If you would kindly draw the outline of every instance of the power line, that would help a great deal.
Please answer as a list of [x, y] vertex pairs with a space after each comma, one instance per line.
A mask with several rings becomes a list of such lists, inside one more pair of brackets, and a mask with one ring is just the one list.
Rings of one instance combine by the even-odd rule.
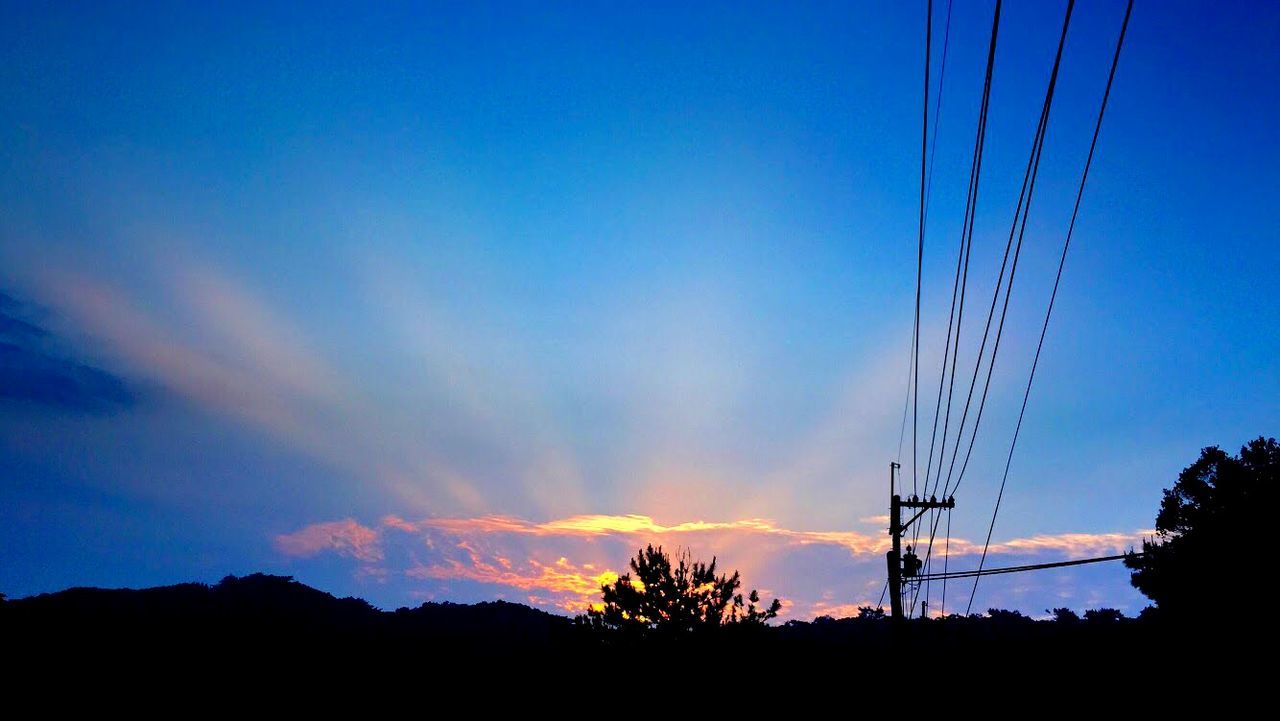
[[[997, 0], [993, 23], [991, 43], [983, 90], [968, 188], [966, 194], [966, 206], [962, 228], [946, 336], [929, 449], [923, 493], [930, 494], [929, 485], [936, 442], [943, 386], [947, 383], [947, 357], [952, 356], [951, 388], [954, 389], [954, 356], [958, 355], [960, 326], [962, 322], [965, 291], [967, 284], [969, 254], [966, 249], [965, 236], [968, 227], [970, 240], [972, 235], [971, 214], [975, 210], [977, 179], [980, 175], [982, 150], [985, 140], [986, 119], [988, 110], [995, 42], [1000, 14], [1001, 0]], [[935, 107], [933, 146], [929, 171], [929, 188], [926, 194], [926, 221], [933, 171], [936, 166], [936, 145], [949, 39], [951, 4], [949, 0], [946, 33], [944, 37], [943, 61], [940, 76], [938, 101]], [[917, 525], [913, 534], [913, 544], [918, 548], [920, 529]], [[930, 513], [930, 527], [936, 531], [937, 515]], [[947, 409], [947, 422], [949, 423], [951, 399], [949, 391]], [[955, 335], [955, 354], [951, 353], [953, 328]], [[960, 299], [960, 313], [956, 312], [957, 291]], [[929, 564], [929, 557], [926, 553], [924, 564]], [[931, 549], [933, 538], [932, 533], [929, 541]], [[929, 590], [926, 585], [926, 603]], [[945, 429], [943, 449], [945, 453]], [[916, 601], [913, 597], [912, 608]]]
[[[1060, 258], [1055, 279], [1023, 398], [1020, 411], [1012, 440], [978, 569], [981, 572], [1000, 507], [1008, 476], [1014, 451], [1018, 440], [1028, 401], [1063, 272], [1085, 186], [1094, 155], [1125, 37], [1134, 1], [1129, 0], [1121, 27], [1089, 150], [1087, 156]], [[971, 607], [981, 573], [975, 579], [969, 602]]]
[[[952, 322], [955, 322], [955, 348], [951, 355], [950, 384], [948, 391], [942, 445], [939, 457], [938, 477], [934, 482], [932, 489], [929, 488], [929, 471], [927, 470], [925, 484], [927, 494], [934, 495], [941, 477], [941, 464], [944, 457], [954, 389], [955, 373], [959, 352], [960, 332], [967, 289], [967, 280], [985, 141], [990, 95], [993, 79], [995, 54], [998, 41], [1002, 2], [997, 0], [993, 16], [985, 74], [966, 199], [966, 204], [957, 262], [956, 277], [945, 345], [947, 354], [952, 351], [951, 342]], [[935, 412], [932, 438], [936, 438], [938, 415], [941, 406], [942, 388], [947, 376], [947, 356], [945, 352]], [[930, 533], [924, 563], [929, 564], [939, 518], [933, 515], [930, 520]], [[929, 463], [927, 469], [932, 467], [933, 443], [931, 439]], [[959, 292], [959, 313], [956, 312], [957, 288]], [[914, 539], [918, 546], [918, 532]]]
[[[1032, 200], [1050, 112], [1067, 31], [1074, 6], [1074, 0], [1069, 0], [1062, 30], [1028, 164], [1001, 266], [974, 372], [949, 470], [943, 494], [954, 493], [962, 481], [970, 459], [980, 425], [1002, 336]], [[1000, 317], [988, 365], [988, 370], [965, 457], [953, 488], [951, 478], [970, 405], [981, 365], [984, 351], [1004, 277], [1004, 272], [1012, 245], [1013, 255]], [[1016, 235], [1017, 243], [1013, 244]]]
[[926, 158], [928, 138], [928, 109], [930, 89], [929, 76], [931, 53], [932, 12], [933, 0], [928, 0], [926, 24], [926, 45], [922, 107], [923, 119], [922, 123], [920, 171], [920, 199], [918, 233], [917, 285], [916, 289], [913, 352], [914, 356], [913, 399], [913, 457], [912, 462], [913, 484], [913, 492], [917, 492], [918, 405], [919, 353], [920, 318], [924, 237], [924, 221], [926, 178]]
[[904, 400], [904, 406], [900, 428], [900, 434], [897, 454], [895, 461], [900, 464], [905, 431], [906, 421], [910, 407], [912, 395], [911, 375], [914, 368], [914, 354], [915, 346], [913, 337], [911, 349], [909, 353], [909, 365], [906, 386], [906, 392]]
[[[933, 196], [933, 169], [937, 167], [938, 143], [938, 128], [942, 123], [942, 94], [946, 87], [947, 71], [947, 55], [951, 48], [951, 0], [947, 0], [947, 17], [946, 28], [942, 36], [942, 66], [938, 72], [938, 95], [933, 105], [933, 137], [929, 144], [929, 176], [924, 188], [924, 212], [920, 218], [920, 234], [927, 227], [929, 218], [929, 201]], [[933, 439], [938, 433], [938, 409], [933, 409], [933, 428], [929, 445], [929, 460], [924, 468], [924, 488], [929, 488], [929, 470], [933, 464]], [[918, 548], [920, 541], [920, 528], [916, 526], [911, 542]], [[948, 317], [946, 346], [950, 349], [951, 321]], [[955, 310], [955, 289], [952, 287], [951, 296], [952, 316]], [[946, 373], [946, 357], [942, 357], [942, 373]], [[959, 283], [960, 268], [956, 267], [956, 279]], [[925, 603], [928, 603], [928, 589], [925, 587]], [[911, 610], [915, 611], [915, 598], [911, 602]], [[942, 399], [942, 387], [938, 391], [938, 398]], [[919, 594], [918, 586], [915, 594]], [[932, 511], [929, 517], [933, 517]]]
[[952, 572], [918, 577], [922, 579], [940, 580], [968, 578], [1030, 571], [1082, 565], [1120, 560], [1133, 556], [1140, 557], [1143, 553], [1130, 553], [1102, 557], [1017, 566]]
[[[1032, 201], [1045, 139], [1066, 37], [1074, 6], [1074, 0], [1069, 0], [1059, 41], [1029, 159], [996, 286], [975, 365], [974, 372], [962, 417], [943, 495], [954, 494], [962, 481], [970, 460], [989, 392], [995, 364], [1002, 337]], [[1002, 285], [1005, 293], [982, 392], [965, 457], [953, 488], [950, 482], [981, 365], [987, 340]], [[1007, 281], [1004, 285], [1004, 272], [1012, 246], [1013, 253]], [[931, 554], [932, 543], [936, 530], [936, 521], [930, 535], [930, 546], [925, 557]]]
[[[925, 483], [926, 492], [932, 494], [936, 491], [936, 482], [932, 491], [928, 490], [939, 413], [941, 406], [942, 389], [947, 376], [947, 360], [951, 350], [952, 324], [955, 323], [955, 352], [952, 356], [951, 381], [953, 390], [955, 362], [958, 355], [960, 326], [963, 319], [963, 312], [973, 228], [985, 141], [989, 103], [1002, 2], [997, 0], [994, 13], [985, 75], [966, 199], [966, 206], [962, 226], [948, 327], [938, 393]], [[949, 423], [951, 396], [949, 391], [946, 417]], [[944, 423], [943, 447], [941, 453], [945, 455], [946, 424]], [[956, 313], [957, 290], [959, 295], [959, 314]]]
[[[958, 251], [948, 325], [944, 342], [944, 354], [936, 399], [929, 451], [927, 458], [925, 482], [924, 487], [927, 495], [929, 487], [929, 480], [932, 470], [932, 465], [937, 437], [938, 424], [941, 414], [941, 401], [947, 377], [947, 363], [951, 355], [952, 335], [954, 330], [958, 340], [959, 329], [955, 328], [956, 314], [956, 302], [958, 297], [962, 267], [965, 256], [964, 234], [962, 229], [960, 246]], [[970, 186], [970, 197], [972, 192], [973, 177], [971, 169]], [[968, 208], [966, 208], [966, 219], [968, 214]]]
[[924, 221], [927, 225], [931, 196], [932, 179], [936, 165], [936, 149], [940, 119], [941, 106], [945, 84], [945, 74], [949, 52], [949, 37], [952, 13], [953, 0], [948, 0], [944, 39], [938, 85], [939, 85], [937, 97], [934, 108], [934, 121], [932, 137], [930, 142], [928, 179], [926, 184]]
[[[941, 105], [945, 86], [945, 77], [949, 48], [949, 35], [952, 11], [952, 0], [948, 0], [947, 17], [945, 29], [937, 99], [935, 103], [934, 123], [930, 149], [930, 158], [925, 197], [924, 221], [927, 227], [928, 214], [931, 197], [932, 178], [936, 167], [936, 148], [940, 118]], [[934, 425], [931, 435], [929, 458], [926, 469], [925, 488], [927, 489], [935, 442], [931, 439], [936, 436], [938, 412], [935, 408]], [[952, 318], [955, 310], [955, 290], [953, 285], [952, 309], [949, 316], [948, 337], [943, 346], [949, 348]], [[960, 269], [958, 261], [956, 282], [958, 285]], [[943, 368], [945, 377], [946, 359], [944, 355]], [[962, 229], [961, 252], [963, 254], [963, 231]], [[972, 168], [970, 185], [972, 189]], [[941, 396], [941, 387], [939, 393], [939, 401]]]

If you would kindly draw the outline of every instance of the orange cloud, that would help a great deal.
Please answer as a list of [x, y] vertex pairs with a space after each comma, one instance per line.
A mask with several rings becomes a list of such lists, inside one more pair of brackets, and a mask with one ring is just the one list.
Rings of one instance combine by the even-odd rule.
[[[276, 539], [278, 548], [289, 556], [311, 556], [327, 551], [356, 559], [366, 566], [381, 564], [383, 543], [412, 543], [407, 554], [414, 559], [401, 576], [422, 581], [463, 581], [516, 590], [531, 603], [553, 610], [579, 612], [599, 597], [600, 586], [616, 580], [630, 549], [647, 542], [698, 548], [703, 554], [729, 557], [750, 586], [758, 582], [778, 590], [787, 603], [786, 616], [803, 618], [855, 615], [859, 606], [873, 605], [883, 582], [882, 555], [888, 544], [880, 536], [848, 531], [814, 531], [785, 528], [769, 520], [693, 521], [665, 525], [648, 516], [591, 514], [537, 522], [510, 516], [435, 518], [411, 521], [395, 515], [384, 516], [377, 528], [363, 527], [351, 519], [314, 525]], [[1033, 556], [1048, 559], [1072, 558], [1124, 551], [1150, 531], [1130, 533], [1073, 533], [1015, 538], [990, 545], [989, 554]], [[823, 563], [840, 565], [841, 554], [848, 565], [833, 569], [830, 575], [795, 574], [791, 560], [824, 548], [837, 550], [838, 556], [826, 556]], [[981, 544], [953, 536], [950, 543], [951, 556], [972, 556], [981, 552]], [[418, 560], [423, 548], [429, 553], [425, 560]]]
[[444, 518], [426, 519], [413, 524], [394, 517], [400, 528], [422, 531], [432, 529], [456, 535], [487, 534], [521, 534], [546, 537], [640, 536], [647, 538], [658, 538], [671, 535], [718, 532], [727, 532], [735, 534], [776, 536], [802, 544], [825, 544], [843, 546], [855, 554], [884, 552], [889, 544], [880, 537], [852, 531], [799, 531], [780, 527], [768, 519], [747, 519], [732, 521], [692, 521], [666, 526], [645, 515], [631, 514], [618, 515], [586, 514], [539, 523], [508, 516], [494, 515], [471, 518]]
[[863, 606], [869, 606], [874, 607], [875, 603], [870, 601], [859, 603], [833, 603], [826, 601], [818, 601], [811, 606], [810, 612], [814, 618], [822, 616], [829, 616], [837, 619], [842, 618], [857, 617], [859, 608]]
[[418, 564], [405, 571], [405, 575], [415, 578], [441, 580], [467, 580], [519, 589], [525, 591], [546, 591], [557, 595], [553, 597], [537, 597], [539, 605], [551, 605], [564, 610], [582, 612], [600, 592], [601, 586], [617, 580], [618, 575], [611, 571], [596, 573], [572, 563], [562, 556], [549, 565], [531, 558], [518, 566], [508, 559], [494, 554], [483, 554], [467, 542], [458, 542], [455, 547], [464, 552], [466, 558], [447, 558], [432, 564]]

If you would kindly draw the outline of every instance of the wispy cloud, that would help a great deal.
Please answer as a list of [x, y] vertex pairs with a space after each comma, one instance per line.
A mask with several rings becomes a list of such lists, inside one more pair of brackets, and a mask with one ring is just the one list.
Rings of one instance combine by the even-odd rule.
[[71, 357], [50, 331], [31, 317], [32, 308], [0, 291], [0, 402], [20, 403], [86, 413], [110, 413], [132, 406], [136, 400], [136, 392], [120, 377], [111, 372]]
[[207, 330], [207, 336], [223, 350], [223, 355], [243, 369], [298, 398], [317, 400], [332, 400], [338, 398], [342, 389], [340, 376], [310, 348], [310, 344], [299, 329], [279, 316], [271, 307], [246, 289], [208, 267], [192, 267], [183, 271], [175, 289]]
[[[503, 403], [532, 394], [507, 385], [490, 388], [486, 396], [459, 404], [457, 379], [432, 365], [414, 367], [408, 388], [398, 384], [390, 394], [380, 379], [340, 372], [303, 325], [209, 262], [167, 259], [171, 266], [157, 283], [166, 302], [158, 304], [93, 273], [63, 268], [42, 273], [39, 291], [99, 353], [170, 398], [268, 437], [351, 476], [373, 493], [420, 513], [429, 508], [456, 513], [481, 513], [491, 509], [499, 496], [522, 507], [544, 503], [562, 507], [539, 509], [550, 514], [575, 506], [580, 478], [573, 456], [554, 437], [531, 440], [526, 428], [498, 427], [513, 418], [531, 418], [523, 424], [545, 436], [555, 424], [530, 412], [536, 403], [525, 398], [520, 413], [510, 413]], [[463, 354], [447, 342], [423, 343], [418, 353], [393, 347], [394, 358], [434, 357], [446, 351], [458, 356], [456, 366], [466, 367]], [[16, 321], [9, 323], [15, 334], [27, 328]]]
[[[594, 334], [575, 352], [588, 353], [598, 389], [565, 388], [559, 371], [549, 372], [518, 325], [502, 324], [499, 332], [470, 318], [450, 299], [395, 263], [353, 264], [351, 300], [370, 320], [361, 331], [382, 344], [377, 372], [350, 372], [368, 361], [344, 356], [332, 337], [242, 278], [194, 253], [155, 258], [162, 269], [145, 289], [83, 268], [55, 267], [39, 273], [39, 293], [73, 324], [98, 354], [159, 392], [324, 464], [357, 484], [367, 499], [415, 516], [426, 513], [474, 517], [495, 512], [561, 518], [596, 507], [624, 508], [659, 516], [682, 514], [753, 519], [762, 516], [831, 522], [829, 507], [859, 507], [862, 483], [830, 483], [867, 458], [885, 423], [875, 420], [891, 369], [854, 362], [839, 378], [832, 406], [756, 459], [738, 459], [726, 440], [750, 437], [722, 429], [715, 420], [742, 401], [749, 385], [745, 377], [726, 382], [715, 374], [733, 345], [726, 336], [709, 348], [701, 339], [733, 317], [733, 293], [676, 292], [659, 310], [620, 307], [654, 333], [609, 336], [608, 344], [637, 348], [614, 359]], [[818, 509], [808, 502], [818, 490], [840, 489]], [[696, 366], [708, 383], [692, 382], [686, 365]], [[683, 339], [658, 348], [645, 339], [653, 337]], [[587, 394], [568, 411], [562, 398], [577, 393]], [[598, 319], [616, 333], [617, 318], [601, 313]], [[583, 428], [582, 408], [589, 409], [591, 428]], [[715, 311], [697, 311], [705, 301]]]

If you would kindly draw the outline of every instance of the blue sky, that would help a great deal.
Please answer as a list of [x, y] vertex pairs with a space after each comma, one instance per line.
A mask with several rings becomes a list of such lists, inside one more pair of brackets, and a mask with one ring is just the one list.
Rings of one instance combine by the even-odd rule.
[[[577, 589], [540, 569], [588, 576], [624, 565], [628, 547], [651, 535], [722, 557], [805, 613], [863, 601], [880, 590], [880, 541], [887, 465], [897, 454], [914, 292], [924, 3], [454, 4], [366, 7], [302, 4], [0, 6], [0, 271], [5, 359], [0, 405], [0, 590], [12, 597], [77, 585], [149, 585], [268, 570], [390, 607], [429, 598], [510, 598], [565, 608]], [[1160, 493], [1206, 444], [1235, 448], [1280, 420], [1277, 139], [1280, 12], [1264, 4], [1137, 3], [994, 539], [1046, 539], [1008, 552], [1058, 559], [1123, 543], [1151, 527]], [[1124, 8], [1120, 1], [1081, 0], [1073, 16], [1004, 344], [952, 535], [981, 543]], [[969, 291], [988, 303], [1066, 3], [1007, 3], [1002, 21]], [[954, 5], [931, 193], [924, 273], [922, 418], [936, 382], [993, 2]], [[1038, 613], [1047, 604], [1141, 606], [1120, 568], [983, 582], [981, 598]], [[541, 525], [591, 515], [591, 533]], [[947, 3], [936, 2], [935, 79]], [[977, 335], [968, 324], [961, 359], [972, 364]], [[520, 532], [479, 522], [495, 516], [518, 520]], [[797, 536], [739, 525], [752, 518]]]

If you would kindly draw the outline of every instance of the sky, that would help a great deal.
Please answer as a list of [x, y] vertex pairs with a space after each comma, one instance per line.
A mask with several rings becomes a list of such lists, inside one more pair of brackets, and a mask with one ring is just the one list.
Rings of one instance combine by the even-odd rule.
[[[784, 618], [844, 615], [881, 602], [890, 461], [912, 476], [912, 421], [903, 428], [915, 295], [925, 3], [231, 3], [2, 3], [0, 18], [0, 591], [12, 598], [75, 586], [139, 587], [269, 571], [386, 608], [501, 598], [576, 614], [650, 541], [742, 570], [745, 585], [785, 600]], [[1280, 111], [1280, 7], [1265, 3], [1136, 3], [986, 565], [992, 567], [1121, 553], [1150, 535], [1161, 494], [1206, 445], [1235, 450], [1280, 422], [1280, 268], [1277, 115]], [[1071, 20], [1012, 300], [989, 396], [950, 524], [948, 569], [975, 568], [981, 552], [1125, 6], [1118, 0], [1080, 0]], [[922, 271], [919, 476], [924, 474], [994, 2], [934, 3], [932, 116], [938, 118]], [[962, 385], [971, 371], [1053, 60], [1066, 2], [1006, 3], [1001, 17], [959, 362]], [[1116, 563], [983, 579], [973, 609], [1141, 608], [1145, 602]], [[949, 585], [945, 610], [963, 611], [968, 581]]]

